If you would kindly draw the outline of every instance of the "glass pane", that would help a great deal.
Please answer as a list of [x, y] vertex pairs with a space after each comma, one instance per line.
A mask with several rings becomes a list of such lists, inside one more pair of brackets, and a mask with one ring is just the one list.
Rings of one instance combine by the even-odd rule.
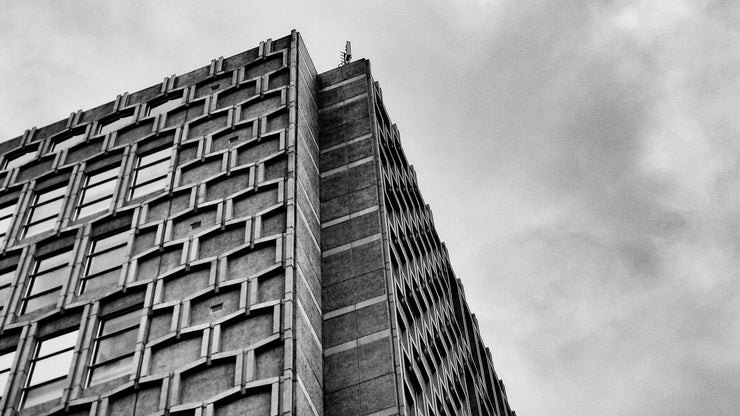
[[156, 178], [162, 177], [166, 175], [168, 170], [168, 166], [167, 163], [156, 163], [156, 164], [140, 169], [136, 173], [135, 184], [141, 184]]
[[40, 259], [37, 259], [36, 273], [42, 272], [50, 269], [58, 267], [64, 265], [68, 265], [70, 260], [70, 252], [65, 252]]
[[42, 357], [55, 352], [74, 347], [78, 334], [78, 330], [75, 330], [41, 342], [37, 357]]
[[101, 182], [107, 179], [113, 178], [117, 176], [119, 170], [119, 166], [115, 168], [111, 169], [93, 174], [88, 177], [88, 185], [89, 185]]
[[83, 206], [78, 209], [77, 218], [81, 218], [100, 212], [105, 211], [110, 208], [111, 202], [111, 198], [107, 198], [88, 205]]
[[105, 273], [104, 273], [83, 281], [83, 285], [80, 289], [80, 294], [88, 292], [94, 292], [102, 288], [106, 288], [109, 290], [113, 290], [119, 282], [121, 268], [117, 268]]
[[171, 100], [167, 101], [157, 104], [151, 106], [147, 115], [152, 116], [159, 114], [163, 114], [177, 107], [181, 104], [181, 98]]
[[35, 385], [58, 378], [66, 376], [70, 369], [70, 365], [72, 361], [74, 350], [71, 349], [56, 355], [41, 359], [34, 363], [30, 383], [31, 386]]
[[142, 314], [141, 310], [135, 310], [128, 313], [115, 317], [106, 320], [103, 324], [102, 330], [100, 335], [106, 335], [120, 330], [125, 328], [134, 326], [139, 324]]
[[171, 154], [171, 148], [165, 148], [163, 149], [146, 155], [140, 156], [139, 162], [137, 166], [143, 166], [154, 162], [163, 159], [168, 158]]
[[5, 217], [7, 218], [0, 219], [0, 234], [5, 235], [3, 234], [7, 234], [12, 218], [13, 217]]
[[99, 341], [95, 359], [95, 363], [101, 363], [130, 353], [133, 351], [136, 344], [138, 330], [138, 326], [132, 329]]
[[116, 182], [111, 180], [112, 181], [107, 181], [97, 184], [91, 186], [84, 191], [83, 202], [86, 203], [102, 198], [106, 196], [112, 196]]
[[9, 270], [11, 271], [7, 271], [0, 273], [0, 287], [11, 283], [13, 279], [15, 274], [15, 270]]
[[22, 165], [31, 160], [37, 155], [37, 151], [33, 151], [31, 152], [25, 153], [14, 158], [8, 159], [4, 169], [8, 169]]
[[46, 273], [35, 276], [32, 281], [30, 291], [28, 292], [30, 296], [47, 291], [54, 288], [60, 288], [67, 279], [69, 275], [69, 267], [63, 267]]
[[31, 218], [29, 222], [38, 222], [36, 221], [54, 217], [55, 219], [60, 212], [62, 207], [63, 199], [57, 199], [36, 206], [31, 214]]
[[34, 205], [37, 205], [50, 200], [63, 196], [66, 190], [66, 187], [61, 187], [41, 193], [39, 193], [37, 198]]
[[6, 286], [8, 287], [0, 288], [0, 312], [4, 308], [7, 303], [9, 299], [10, 293], [10, 286]]
[[100, 254], [97, 254], [91, 257], [90, 256], [87, 276], [92, 275], [114, 267], [118, 267], [123, 263], [126, 250], [125, 246]]
[[166, 178], [162, 178], [162, 179], [145, 185], [134, 189], [130, 198], [133, 199], [149, 194], [157, 192], [163, 192], [165, 187], [166, 182]]
[[37, 297], [30, 298], [26, 300], [23, 313], [27, 313], [52, 305], [56, 305], [59, 294], [58, 291], [53, 291]]
[[82, 142], [84, 137], [84, 132], [79, 134], [78, 134], [68, 138], [60, 140], [59, 142], [53, 143], [52, 147], [50, 151], [59, 151], [63, 149], [69, 148], [77, 144]]
[[94, 385], [103, 383], [123, 376], [131, 373], [132, 365], [132, 358], [130, 355], [119, 360], [114, 361], [103, 366], [101, 366], [92, 370], [89, 385]]
[[9, 216], [13, 214], [15, 209], [15, 205], [10, 205], [0, 208], [0, 217], [2, 217]]
[[105, 134], [112, 131], [116, 130], [126, 125], [130, 124], [133, 119], [133, 115], [128, 115], [130, 116], [125, 116], [118, 119], [110, 122], [101, 126], [99, 130], [98, 134]]
[[94, 246], [94, 252], [98, 253], [107, 249], [120, 245], [126, 244], [130, 235], [126, 231], [121, 233], [112, 235], [95, 241]]
[[15, 350], [7, 353], [0, 355], [0, 371], [2, 371], [10, 369], [15, 354]]
[[56, 217], [43, 221], [26, 227], [25, 235], [23, 236], [27, 237], [39, 234], [53, 229], [55, 225], [56, 221]]
[[3, 373], [0, 373], [0, 397], [2, 397], [3, 392], [4, 392], [9, 374], [9, 371], [7, 371]]
[[63, 390], [66, 385], [66, 378], [48, 384], [26, 390], [26, 393], [24, 401], [23, 408], [27, 408], [56, 399], [61, 397]]

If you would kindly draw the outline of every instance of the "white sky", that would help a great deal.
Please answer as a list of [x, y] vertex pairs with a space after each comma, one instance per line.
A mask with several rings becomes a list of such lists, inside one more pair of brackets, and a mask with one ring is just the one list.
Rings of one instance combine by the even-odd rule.
[[125, 2], [0, 0], [0, 138], [6, 139], [115, 98], [162, 81], [163, 76], [182, 73], [256, 46], [260, 40], [285, 36], [293, 27], [300, 31], [320, 72], [336, 66], [345, 40], [352, 40], [354, 57], [371, 59], [374, 77], [381, 82], [391, 119], [399, 125], [406, 153], [415, 165], [423, 195], [434, 211], [437, 228], [449, 248], [457, 275], [462, 279], [512, 403], [519, 415], [735, 415], [740, 405], [740, 291], [736, 276], [740, 266], [740, 116], [740, 4], [730, 0], [590, 1], [584, 0], [348, 2], [187, 1]]

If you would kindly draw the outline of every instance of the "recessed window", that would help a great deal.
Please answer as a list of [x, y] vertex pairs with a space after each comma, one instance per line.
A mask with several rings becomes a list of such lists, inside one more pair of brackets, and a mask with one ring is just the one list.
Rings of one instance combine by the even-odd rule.
[[[0, 313], [5, 310], [10, 297], [11, 291], [11, 285], [15, 276], [15, 269], [7, 269], [0, 272]], [[2, 390], [0, 390], [0, 395], [2, 394]]]
[[76, 213], [76, 218], [80, 218], [88, 216], [98, 212], [105, 211], [110, 207], [113, 197], [113, 193], [118, 175], [119, 167], [117, 167], [91, 174], [86, 176], [80, 197]]
[[210, 309], [210, 313], [213, 314], [214, 314], [221, 311], [223, 308], [223, 304], [222, 302], [211, 306]]
[[129, 237], [129, 232], [120, 232], [115, 234], [93, 240], [86, 258], [84, 275], [81, 282], [79, 290], [79, 294], [83, 293], [90, 287], [100, 287], [104, 285], [116, 285], [119, 277], [121, 268], [125, 258], [127, 245]]
[[3, 169], [6, 170], [16, 167], [20, 166], [32, 160], [36, 157], [38, 152], [36, 149], [32, 151], [28, 152], [18, 155], [14, 157], [10, 157], [5, 159]]
[[63, 149], [69, 148], [77, 144], [81, 143], [84, 139], [85, 135], [84, 131], [77, 134], [72, 135], [72, 136], [60, 139], [52, 142], [50, 147], [49, 152], [57, 152]]
[[142, 314], [140, 308], [132, 311], [108, 318], [103, 319], [99, 325], [94, 344], [91, 363], [88, 378], [88, 386], [99, 384], [130, 374], [133, 367], [133, 357], [137, 340], [139, 325]]
[[215, 84], [210, 87], [211, 91], [212, 92], [213, 92], [219, 89], [220, 88], [220, 84]]
[[167, 148], [153, 152], [137, 157], [135, 168], [132, 177], [132, 184], [129, 191], [129, 199], [134, 199], [149, 194], [163, 191], [165, 187], [171, 152], [171, 148]]
[[164, 114], [177, 107], [182, 103], [182, 98], [177, 98], [150, 105], [148, 112], [148, 116], [154, 116], [160, 114]]
[[190, 225], [191, 230], [193, 230], [201, 227], [201, 221], [198, 221], [191, 223], [191, 227]]
[[40, 341], [36, 347], [23, 393], [23, 401], [22, 408], [27, 408], [56, 399], [60, 398], [66, 385], [67, 376], [71, 373], [71, 365], [73, 361], [74, 349], [78, 333], [78, 329], [55, 337]]
[[106, 134], [113, 131], [117, 130], [131, 123], [134, 119], [134, 115], [132, 114], [130, 115], [121, 117], [117, 119], [106, 122], [103, 122], [99, 124], [97, 135]]
[[22, 302], [22, 313], [26, 313], [56, 304], [61, 288], [69, 277], [70, 263], [72, 259], [72, 252], [71, 250], [35, 259], [33, 270], [29, 278], [25, 293]]
[[26, 223], [24, 226], [24, 237], [27, 237], [51, 230], [54, 228], [58, 215], [60, 214], [63, 206], [63, 201], [66, 190], [66, 186], [46, 191], [39, 192], [34, 195]]
[[8, 351], [10, 352], [0, 353], [0, 399], [1, 399], [7, 385], [7, 382], [9, 377], [12, 364], [15, 355], [15, 351]]
[[4, 240], [6, 236], [9, 232], [16, 206], [15, 203], [11, 205], [7, 205], [3, 207], [0, 207], [0, 243]]

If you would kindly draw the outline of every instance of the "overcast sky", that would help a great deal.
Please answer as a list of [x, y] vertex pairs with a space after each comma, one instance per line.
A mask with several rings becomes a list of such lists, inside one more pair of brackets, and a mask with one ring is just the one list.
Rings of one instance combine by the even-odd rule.
[[100, 2], [0, 0], [0, 138], [6, 139], [115, 98], [162, 81], [163, 76], [182, 73], [256, 46], [261, 39], [280, 37], [299, 29], [320, 72], [335, 67], [345, 40], [352, 40], [354, 56], [371, 59], [374, 77], [381, 82], [390, 116], [400, 128], [405, 152], [415, 166], [423, 194], [433, 210], [438, 231], [448, 246], [457, 275], [461, 278], [513, 407], [521, 415], [736, 415], [740, 407], [740, 99], [740, 4], [736, 0], [570, 1], [432, 1], [300, 2], [198, 1]]

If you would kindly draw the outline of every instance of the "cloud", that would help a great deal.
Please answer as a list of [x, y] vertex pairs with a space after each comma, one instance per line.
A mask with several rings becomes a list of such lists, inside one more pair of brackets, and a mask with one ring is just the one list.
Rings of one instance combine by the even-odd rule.
[[[464, 256], [464, 274], [478, 286], [487, 281], [499, 287], [491, 297], [472, 296], [475, 305], [491, 305], [479, 318], [489, 334], [511, 333], [516, 340], [515, 345], [498, 343], [497, 368], [507, 379], [513, 403], [520, 399], [528, 413], [567, 414], [577, 402], [576, 414], [618, 414], [638, 410], [658, 414], [687, 414], [702, 405], [704, 410], [727, 415], [738, 403], [725, 386], [739, 386], [732, 376], [740, 370], [739, 362], [725, 358], [738, 344], [736, 316], [739, 291], [731, 281], [739, 261], [736, 248], [738, 167], [737, 118], [732, 113], [738, 76], [728, 71], [738, 59], [737, 35], [708, 8], [694, 3], [607, 2], [587, 5], [518, 4], [503, 12], [511, 17], [489, 35], [490, 55], [481, 64], [492, 80], [474, 102], [490, 119], [479, 126], [488, 130], [485, 157], [504, 166], [479, 179], [489, 187], [492, 200], [503, 191], [522, 193], [515, 205], [498, 214], [531, 217], [532, 221], [492, 221], [497, 225], [486, 228], [484, 205], [476, 217], [482, 225], [474, 251]], [[522, 379], [513, 365], [526, 360], [538, 377]], [[539, 400], [518, 395], [527, 388], [544, 393]]]

